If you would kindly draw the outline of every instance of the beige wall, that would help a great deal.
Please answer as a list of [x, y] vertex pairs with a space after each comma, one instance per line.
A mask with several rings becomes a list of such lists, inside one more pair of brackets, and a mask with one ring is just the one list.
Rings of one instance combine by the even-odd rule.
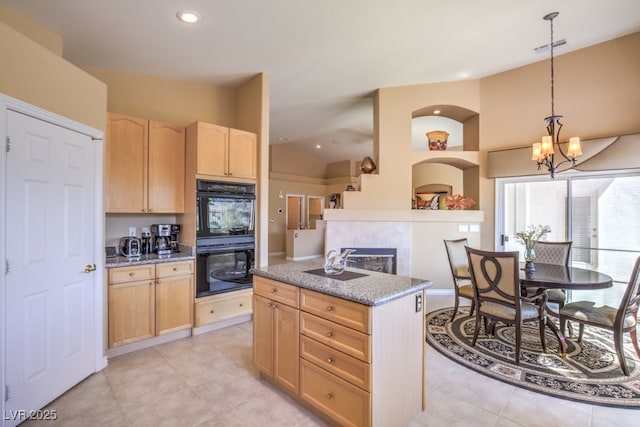
[[299, 182], [294, 181], [295, 177], [291, 177], [288, 179], [277, 179], [271, 178], [269, 181], [269, 194], [268, 217], [269, 224], [268, 231], [269, 236], [268, 249], [268, 253], [285, 253], [286, 249], [286, 195], [291, 194], [304, 195], [306, 204], [306, 196], [325, 196], [325, 186], [323, 180], [307, 180]]
[[270, 170], [271, 172], [317, 178], [325, 178], [327, 169], [326, 163], [319, 161], [315, 158], [309, 156], [305, 153], [288, 144], [272, 144], [270, 147]]
[[234, 89], [221, 87], [211, 84], [184, 81], [146, 75], [132, 74], [92, 68], [84, 68], [87, 72], [108, 85], [108, 111], [161, 121], [179, 126], [186, 126], [195, 121], [203, 121], [224, 126], [235, 127], [236, 93]]
[[102, 131], [106, 128], [107, 89], [106, 85], [49, 50], [0, 21], [0, 57], [2, 61], [0, 68], [0, 92], [7, 95]]
[[15, 12], [7, 7], [0, 4], [0, 21], [4, 23], [18, 32], [28, 37], [38, 44], [49, 50], [57, 56], [62, 57], [63, 53], [63, 41], [62, 36], [47, 29], [41, 26], [30, 19], [23, 16]]

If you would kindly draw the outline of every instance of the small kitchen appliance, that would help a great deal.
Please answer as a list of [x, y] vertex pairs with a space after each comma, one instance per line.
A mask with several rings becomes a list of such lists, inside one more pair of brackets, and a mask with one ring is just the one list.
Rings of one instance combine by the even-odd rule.
[[171, 235], [171, 224], [153, 224], [151, 227], [153, 246], [153, 252], [159, 255], [167, 255], [171, 254], [171, 245], [170, 241]]
[[141, 256], [141, 244], [140, 240], [136, 237], [130, 236], [122, 237], [120, 241], [120, 251], [121, 255], [130, 258], [135, 258]]
[[142, 227], [141, 238], [141, 253], [144, 255], [148, 255], [152, 253], [152, 246], [151, 235], [150, 231], [148, 227]]
[[170, 247], [172, 252], [175, 253], [179, 252], [179, 242], [180, 224], [172, 224], [171, 227], [170, 243]]

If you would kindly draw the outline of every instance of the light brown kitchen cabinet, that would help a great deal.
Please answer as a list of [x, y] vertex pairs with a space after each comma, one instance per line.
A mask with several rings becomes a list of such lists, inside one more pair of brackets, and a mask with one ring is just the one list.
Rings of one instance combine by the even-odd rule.
[[109, 269], [108, 304], [108, 344], [109, 348], [134, 342], [192, 327], [193, 319], [194, 260], [166, 263], [136, 265]]
[[105, 170], [105, 211], [111, 213], [184, 213], [185, 138], [185, 131], [183, 127], [174, 126], [157, 121], [113, 113], [108, 113]]
[[156, 308], [155, 314], [156, 322], [156, 335], [160, 335], [177, 331], [183, 329], [192, 327], [193, 323], [194, 261], [188, 261], [186, 262], [162, 263], [156, 265], [156, 284], [155, 288]]
[[191, 149], [195, 155], [196, 169], [196, 174], [222, 178], [241, 179], [256, 179], [257, 173], [257, 134], [203, 122], [195, 122], [187, 127], [187, 140], [188, 150]]
[[[254, 275], [254, 364], [265, 377], [270, 377], [287, 391], [322, 413], [339, 426], [371, 426], [408, 425], [415, 415], [424, 409], [424, 311], [423, 307], [424, 291], [417, 291], [377, 306], [370, 306], [319, 292]], [[279, 379], [277, 370], [285, 363], [299, 370], [297, 390]], [[278, 327], [278, 317], [292, 316], [297, 312], [299, 324]], [[299, 302], [294, 304], [296, 294]]]
[[109, 269], [108, 304], [108, 344], [109, 348], [142, 340], [155, 336], [155, 268], [153, 264], [122, 267]]
[[289, 392], [297, 394], [299, 389], [299, 320], [298, 299], [298, 287], [270, 280], [265, 278], [254, 276], [253, 316], [254, 328], [254, 364], [260, 371]]

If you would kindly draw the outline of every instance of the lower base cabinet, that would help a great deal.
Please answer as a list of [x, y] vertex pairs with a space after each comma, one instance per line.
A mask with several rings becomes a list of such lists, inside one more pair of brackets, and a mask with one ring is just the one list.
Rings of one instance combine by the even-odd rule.
[[136, 265], [109, 269], [108, 302], [108, 348], [131, 343], [187, 328], [192, 328], [193, 321], [194, 261], [180, 261], [168, 263]]
[[211, 324], [225, 320], [252, 313], [252, 289], [242, 290], [204, 297], [196, 299], [195, 306], [195, 327], [199, 327]]
[[[372, 307], [254, 275], [254, 365], [266, 376], [337, 424], [343, 426], [373, 426], [408, 425], [424, 408], [424, 378], [425, 336], [424, 311], [421, 303], [424, 299], [424, 291], [401, 297], [382, 305]], [[277, 312], [282, 310], [285, 300], [288, 311], [299, 313], [299, 326], [281, 327]], [[298, 383], [292, 384], [294, 376], [283, 382], [281, 368], [285, 362], [299, 372]], [[288, 359], [283, 358], [281, 353], [287, 349]], [[299, 344], [299, 351], [292, 347], [292, 343]]]

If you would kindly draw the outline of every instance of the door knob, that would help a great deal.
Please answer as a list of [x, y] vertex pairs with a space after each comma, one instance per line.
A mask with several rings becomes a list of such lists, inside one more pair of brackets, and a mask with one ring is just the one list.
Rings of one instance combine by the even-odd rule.
[[89, 273], [96, 270], [96, 266], [95, 264], [91, 265], [87, 264], [84, 269], [85, 274], [86, 273]]

